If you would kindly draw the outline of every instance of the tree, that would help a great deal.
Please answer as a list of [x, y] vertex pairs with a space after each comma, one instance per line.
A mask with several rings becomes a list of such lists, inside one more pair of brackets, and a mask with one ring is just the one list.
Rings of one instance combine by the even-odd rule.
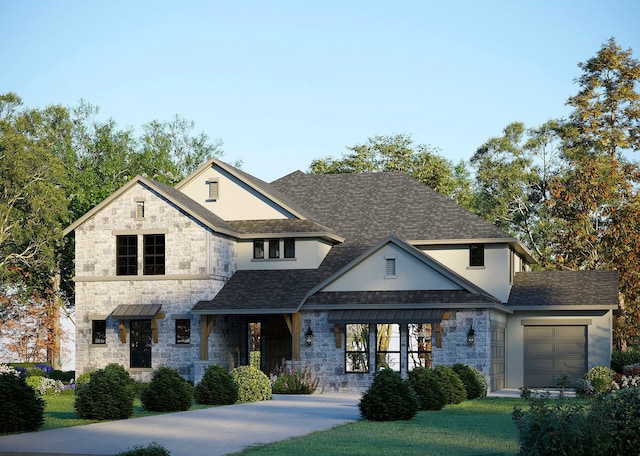
[[426, 145], [414, 145], [411, 136], [406, 134], [399, 134], [391, 136], [375, 136], [368, 139], [367, 143], [347, 147], [350, 153], [343, 154], [342, 159], [334, 159], [329, 157], [313, 160], [310, 166], [310, 172], [314, 174], [328, 174], [399, 171], [406, 173], [438, 192], [451, 197], [460, 202], [464, 202], [469, 200], [467, 191], [469, 187], [468, 175], [461, 164], [455, 167], [446, 159], [438, 154], [438, 150]]
[[624, 150], [640, 151], [640, 95], [637, 91], [637, 85], [640, 80], [640, 62], [632, 57], [632, 49], [623, 50], [616, 42], [614, 38], [610, 38], [601, 48], [596, 56], [578, 65], [584, 72], [577, 80], [580, 87], [578, 94], [568, 99], [567, 104], [574, 108], [569, 120], [572, 134], [568, 135], [569, 145], [568, 151], [571, 158], [572, 154], [605, 154], [612, 157], [617, 156]]
[[560, 173], [559, 146], [558, 131], [562, 124], [556, 120], [551, 120], [537, 128], [526, 129], [522, 122], [514, 122], [505, 127], [503, 136], [491, 138], [476, 150], [469, 163], [475, 168], [475, 191], [472, 203], [474, 211], [490, 222], [518, 238], [533, 251], [542, 262], [548, 261], [549, 253], [549, 244], [554, 232], [554, 224], [547, 210], [547, 204], [550, 198], [549, 187], [550, 180]]

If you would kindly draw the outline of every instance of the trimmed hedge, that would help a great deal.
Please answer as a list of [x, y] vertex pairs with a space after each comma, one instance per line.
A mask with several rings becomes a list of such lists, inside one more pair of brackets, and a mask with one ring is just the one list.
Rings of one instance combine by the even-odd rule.
[[155, 370], [151, 381], [141, 393], [141, 402], [146, 410], [160, 412], [185, 411], [189, 409], [193, 402], [193, 387], [180, 375], [176, 369], [168, 366], [162, 366]]
[[448, 398], [447, 393], [440, 383], [439, 379], [436, 375], [433, 370], [423, 367], [417, 367], [408, 373], [408, 380], [417, 395], [419, 403], [420, 410], [440, 410], [447, 404]]
[[486, 379], [482, 373], [477, 369], [471, 366], [458, 363], [451, 366], [455, 373], [459, 376], [463, 383], [466, 391], [466, 398], [471, 400], [477, 398], [486, 397], [488, 389], [488, 384]]
[[196, 401], [201, 404], [212, 405], [227, 405], [234, 404], [238, 399], [238, 386], [230, 373], [220, 366], [216, 365], [210, 365], [207, 368], [201, 381], [194, 387], [194, 397]]
[[272, 396], [272, 391], [271, 384], [268, 377], [261, 371], [255, 367], [247, 366], [241, 366], [232, 370], [231, 374], [233, 378], [238, 386], [238, 400], [244, 402], [253, 402], [265, 400], [270, 400]]
[[366, 419], [376, 421], [384, 421], [409, 420], [417, 414], [419, 407], [418, 397], [408, 381], [401, 378], [400, 373], [394, 371], [390, 369], [382, 369], [375, 373], [372, 384], [368, 390], [364, 394], [359, 404], [359, 409], [362, 416]]
[[132, 386], [134, 382], [126, 370], [121, 365], [113, 363], [104, 368], [91, 372], [89, 382], [77, 390], [74, 408], [80, 417], [86, 419], [106, 420], [123, 419], [129, 418], [133, 413], [134, 392]]
[[3, 369], [0, 373], [0, 409], [3, 417], [0, 421], [0, 433], [5, 433], [28, 432], [35, 431], [41, 426], [44, 421], [44, 416], [45, 402], [39, 397], [38, 393], [28, 385], [22, 376], [16, 375], [16, 371], [12, 369]]
[[465, 389], [464, 384], [456, 372], [451, 367], [444, 365], [437, 365], [434, 370], [447, 394], [447, 404], [458, 404], [466, 400], [467, 396], [467, 393]]

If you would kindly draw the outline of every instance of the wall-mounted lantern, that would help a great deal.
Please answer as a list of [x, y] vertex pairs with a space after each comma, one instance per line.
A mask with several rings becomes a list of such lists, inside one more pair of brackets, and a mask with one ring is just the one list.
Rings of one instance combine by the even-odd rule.
[[468, 346], [473, 346], [475, 342], [475, 332], [472, 325], [471, 325], [469, 330], [467, 334], [467, 342]]
[[313, 341], [313, 333], [309, 325], [308, 329], [305, 334], [305, 339], [306, 345], [311, 346]]

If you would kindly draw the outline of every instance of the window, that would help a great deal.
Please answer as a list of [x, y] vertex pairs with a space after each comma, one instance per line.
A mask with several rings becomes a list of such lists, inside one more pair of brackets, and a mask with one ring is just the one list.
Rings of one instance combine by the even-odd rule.
[[210, 179], [207, 181], [208, 187], [208, 200], [214, 200], [214, 201], [219, 199], [219, 182], [217, 178], [212, 178], [214, 179]]
[[396, 371], [400, 371], [400, 328], [399, 324], [376, 324], [376, 370], [384, 368], [388, 368]]
[[257, 240], [253, 242], [253, 252], [254, 250], [253, 257], [255, 259], [264, 259], [264, 241], [260, 240]]
[[144, 275], [161, 275], [165, 274], [165, 234], [152, 234], [143, 236], [144, 244]]
[[152, 335], [151, 320], [130, 320], [130, 368], [152, 368]]
[[190, 344], [190, 319], [175, 319], [175, 344]]
[[295, 240], [293, 239], [284, 239], [284, 258], [295, 258]]
[[92, 344], [106, 344], [106, 320], [92, 320]]
[[432, 368], [432, 325], [428, 323], [422, 324], [409, 324], [408, 327], [407, 359], [408, 365], [408, 370], [410, 371], [417, 367]]
[[470, 267], [484, 267], [484, 244], [470, 244]]
[[268, 245], [269, 243], [269, 258], [279, 258], [280, 256], [280, 241], [277, 239], [273, 240], [269, 240]]
[[137, 275], [137, 235], [121, 235], [116, 237], [117, 261], [116, 275]]
[[347, 373], [364, 373], [369, 372], [369, 337], [370, 329], [368, 324], [347, 324], [345, 332], [346, 341], [345, 348], [346, 359], [345, 362], [345, 369]]

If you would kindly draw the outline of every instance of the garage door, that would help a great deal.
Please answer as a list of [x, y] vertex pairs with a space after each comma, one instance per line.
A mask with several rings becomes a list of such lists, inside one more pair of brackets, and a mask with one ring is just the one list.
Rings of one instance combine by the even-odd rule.
[[525, 386], [534, 387], [555, 387], [559, 379], [566, 375], [573, 381], [581, 377], [587, 371], [587, 327], [582, 325], [576, 326], [524, 326], [524, 380]]

